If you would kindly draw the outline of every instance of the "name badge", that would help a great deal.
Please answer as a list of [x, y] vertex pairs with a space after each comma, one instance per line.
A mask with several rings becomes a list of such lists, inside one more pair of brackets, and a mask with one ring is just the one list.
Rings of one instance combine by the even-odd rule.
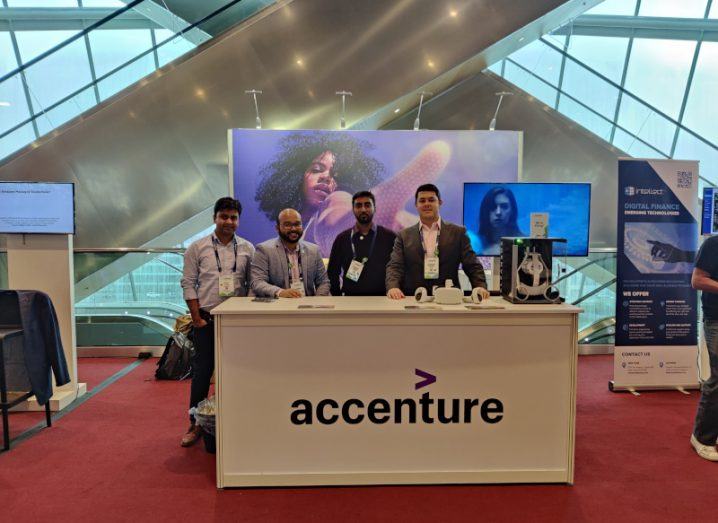
[[303, 283], [304, 282], [300, 280], [292, 283], [290, 288], [299, 292], [303, 298], [306, 295]]
[[426, 255], [424, 259], [424, 279], [439, 279], [439, 260], [438, 256], [430, 256]]
[[235, 295], [235, 280], [237, 279], [233, 273], [229, 275], [220, 275], [219, 280], [219, 296], [224, 297], [229, 297]]
[[357, 260], [352, 260], [352, 261], [346, 273], [346, 277], [351, 281], [358, 282], [364, 268], [364, 263]]

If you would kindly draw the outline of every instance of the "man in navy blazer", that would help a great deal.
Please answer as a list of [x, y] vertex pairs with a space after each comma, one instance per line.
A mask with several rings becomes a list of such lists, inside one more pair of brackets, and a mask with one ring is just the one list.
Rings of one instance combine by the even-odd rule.
[[304, 296], [330, 296], [330, 282], [317, 245], [299, 240], [303, 233], [301, 216], [295, 209], [285, 209], [278, 215], [276, 226], [279, 237], [258, 244], [251, 265], [250, 286], [253, 294], [263, 297], [297, 298]]

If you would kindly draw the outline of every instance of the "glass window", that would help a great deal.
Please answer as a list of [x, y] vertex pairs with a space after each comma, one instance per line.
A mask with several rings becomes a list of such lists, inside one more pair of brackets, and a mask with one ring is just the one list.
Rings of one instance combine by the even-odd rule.
[[0, 76], [3, 76], [18, 67], [18, 66], [9, 32], [0, 32]]
[[35, 139], [35, 135], [32, 126], [32, 124], [28, 123], [6, 136], [0, 138], [0, 158], [3, 158], [20, 149]]
[[639, 137], [653, 147], [669, 156], [677, 126], [638, 100], [626, 94], [622, 98], [618, 120], [618, 124], [629, 132]]
[[[62, 48], [26, 69], [25, 73], [30, 94], [31, 102], [35, 113], [48, 109], [52, 104], [80, 89], [91, 84], [92, 80], [85, 41], [81, 38]], [[39, 35], [47, 33], [27, 33], [29, 34], [18, 33], [18, 39], [23, 36], [26, 45], [28, 40], [33, 41]], [[24, 47], [20, 45], [21, 53]]]
[[89, 36], [96, 76], [100, 77], [131, 60], [152, 47], [151, 33], [149, 29], [138, 29], [134, 30], [97, 30], [90, 32]]
[[138, 81], [155, 70], [154, 55], [150, 53], [123, 67], [106, 78], [98, 82], [98, 87], [101, 99], [105, 100], [126, 87]]
[[507, 59], [504, 76], [508, 81], [516, 85], [523, 90], [553, 108], [555, 108], [557, 93], [558, 91], [540, 79], [534, 76]]
[[603, 2], [586, 12], [586, 14], [594, 15], [613, 15], [632, 16], [635, 14], [636, 0], [604, 0]]
[[158, 47], [157, 51], [160, 67], [161, 67], [195, 48], [196, 46], [181, 36], [168, 41], [176, 33], [165, 29], [155, 30], [155, 36]]
[[718, 18], [718, 2], [714, 1], [711, 8], [711, 10], [709, 16], [709, 18], [716, 19]]
[[490, 66], [488, 69], [489, 70], [496, 74], [500, 76], [502, 76], [502, 72], [504, 60], [499, 60], [499, 61]]
[[718, 185], [718, 150], [683, 130], [680, 130], [678, 138], [674, 158], [688, 160], [700, 160], [699, 172], [700, 176], [709, 180], [711, 184]]
[[82, 0], [83, 7], [111, 7], [118, 8], [125, 7], [126, 3], [120, 0]]
[[612, 122], [604, 118], [587, 108], [574, 101], [566, 96], [562, 95], [559, 101], [558, 110], [563, 114], [605, 140], [609, 140], [611, 131], [613, 126]]
[[8, 0], [8, 6], [11, 7], [78, 7], [78, 3], [77, 0]]
[[633, 157], [638, 158], [666, 158], [666, 156], [640, 141], [636, 137], [624, 132], [620, 129], [616, 129], [613, 142], [614, 146], [618, 148]]
[[20, 75], [17, 74], [0, 83], [0, 134], [15, 126], [30, 117], [30, 113]]
[[682, 124], [712, 142], [718, 144], [718, 106], [715, 102], [716, 93], [718, 93], [718, 42], [703, 42], [697, 63]]
[[615, 115], [616, 105], [619, 93], [618, 88], [615, 87], [572, 60], [568, 59], [565, 64], [562, 90], [588, 106], [600, 114], [612, 120]]
[[511, 59], [517, 63], [535, 74], [554, 86], [558, 86], [562, 58], [561, 54], [539, 40], [536, 40], [511, 55]]
[[94, 92], [94, 89], [91, 87], [79, 93], [75, 96], [52, 109], [38, 116], [36, 121], [40, 135], [43, 135], [65, 123], [97, 104]]
[[682, 103], [687, 80], [694, 54], [696, 42], [692, 41], [662, 40], [652, 39], [635, 39], [627, 73], [625, 87], [628, 91], [652, 105], [672, 118], [677, 119]]
[[704, 18], [707, 0], [641, 0], [639, 16], [667, 17], [680, 18]]
[[575, 35], [571, 37], [569, 41], [568, 53], [584, 64], [613, 81], [620, 84], [623, 71], [629, 38], [619, 38]]
[[79, 32], [79, 31], [64, 30], [60, 31], [16, 31], [15, 35], [17, 39], [21, 60], [26, 63], [41, 54], [55, 47]]

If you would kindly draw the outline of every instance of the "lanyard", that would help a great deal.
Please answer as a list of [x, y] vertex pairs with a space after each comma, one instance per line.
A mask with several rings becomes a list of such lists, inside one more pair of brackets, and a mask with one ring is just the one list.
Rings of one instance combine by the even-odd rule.
[[[218, 272], [221, 274], [222, 272], [222, 268], [216, 244], [219, 243], [219, 240], [213, 236], [212, 241], [214, 252], [216, 260]], [[236, 273], [237, 263], [237, 244], [236, 237], [233, 237], [234, 257], [234, 264], [232, 269], [232, 273]]]
[[[296, 250], [297, 254], [297, 259], [299, 275], [299, 281], [303, 281], [303, 274], [301, 258], [301, 247], [298, 243]], [[288, 282], [289, 280], [290, 286], [293, 282], [292, 271], [293, 265], [289, 257], [289, 253], [285, 246], [285, 254], [287, 261], [289, 277]]]
[[[366, 263], [371, 256], [373, 252], [377, 236], [378, 236], [378, 232], [375, 228], [370, 229], [374, 232], [370, 246], [368, 254], [362, 259], [362, 263]], [[352, 252], [352, 260], [356, 259], [357, 254], [356, 253], [356, 248], [353, 242], [353, 238], [355, 234], [355, 231], [353, 227], [350, 237], [350, 241]]]
[[[420, 222], [419, 228], [421, 243], [424, 254], [426, 257], [427, 252], [424, 239], [423, 232], [423, 227]], [[439, 257], [439, 242], [441, 229], [439, 227], [437, 231], [435, 250], [434, 251], [434, 256]]]

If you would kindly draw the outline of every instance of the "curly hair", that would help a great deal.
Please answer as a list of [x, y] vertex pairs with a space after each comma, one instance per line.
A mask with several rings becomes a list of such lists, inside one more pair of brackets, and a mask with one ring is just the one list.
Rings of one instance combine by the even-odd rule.
[[273, 222], [281, 210], [292, 207], [301, 213], [305, 204], [303, 197], [303, 185], [305, 172], [314, 159], [326, 151], [331, 151], [336, 158], [332, 172], [337, 184], [337, 189], [350, 193], [371, 188], [380, 182], [384, 171], [384, 165], [366, 153], [375, 147], [368, 142], [357, 139], [345, 133], [327, 132], [297, 133], [286, 136], [279, 144], [280, 150], [275, 159], [260, 169], [261, 180], [256, 191], [255, 199], [259, 204], [259, 209]]

